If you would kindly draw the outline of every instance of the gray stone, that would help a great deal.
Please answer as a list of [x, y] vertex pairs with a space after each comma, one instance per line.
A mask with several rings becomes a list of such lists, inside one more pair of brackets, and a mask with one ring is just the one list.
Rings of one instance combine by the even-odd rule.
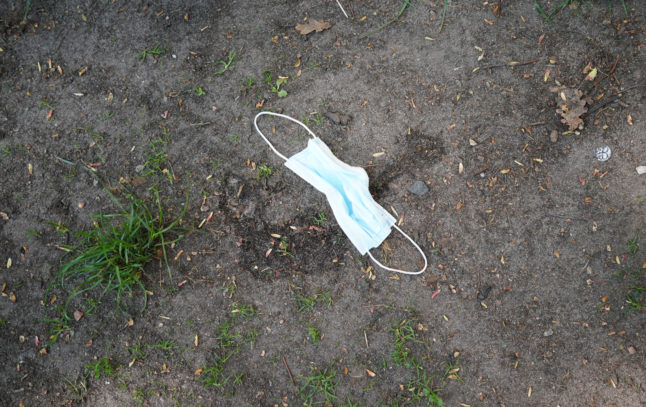
[[409, 192], [416, 195], [421, 196], [426, 194], [429, 190], [426, 184], [422, 181], [417, 180], [408, 190]]

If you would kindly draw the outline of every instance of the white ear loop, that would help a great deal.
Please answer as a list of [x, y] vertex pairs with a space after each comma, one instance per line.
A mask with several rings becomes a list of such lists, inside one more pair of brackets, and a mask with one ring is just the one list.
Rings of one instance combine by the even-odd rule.
[[427, 259], [424, 253], [416, 242], [396, 225], [392, 226], [399, 231], [405, 238], [409, 240], [422, 256], [424, 260], [424, 265], [422, 269], [416, 272], [412, 272], [388, 267], [377, 261], [369, 251], [367, 252], [369, 256], [372, 260], [376, 264], [383, 269], [390, 271], [396, 272], [409, 275], [415, 275], [423, 273], [426, 269], [428, 264]]
[[298, 120], [291, 117], [283, 114], [266, 111], [262, 111], [257, 114], [254, 118], [254, 125], [257, 132], [270, 147], [276, 155], [277, 155], [285, 161], [288, 161], [287, 157], [280, 153], [273, 145], [264, 135], [260, 130], [257, 124], [258, 118], [262, 115], [268, 115], [275, 116], [287, 119], [298, 124], [307, 130], [310, 135], [315, 139], [318, 137], [304, 124]]
[[348, 16], [344, 9], [339, 0], [336, 0], [337, 3], [341, 9], [346, 18], [348, 18]]
[[[277, 155], [284, 160], [287, 161], [288, 159], [276, 149], [273, 145], [264, 135], [260, 130], [257, 124], [257, 119], [262, 115], [268, 115], [275, 116], [287, 119], [298, 124], [307, 130], [310, 135], [315, 139], [318, 138], [307, 126], [298, 120], [286, 115], [267, 111], [263, 111], [258, 113], [254, 118], [254, 124], [255, 128], [258, 133], [274, 152]], [[400, 229], [396, 224], [392, 226], [399, 231], [405, 238], [409, 240], [422, 256], [424, 260], [424, 267], [420, 270], [416, 272], [412, 272], [388, 267], [376, 260], [369, 251], [367, 252], [372, 261], [380, 267], [385, 270], [391, 271], [403, 274], [412, 275], [417, 275], [423, 273], [426, 269], [428, 264], [427, 259], [424, 253], [417, 243], [413, 239]]]

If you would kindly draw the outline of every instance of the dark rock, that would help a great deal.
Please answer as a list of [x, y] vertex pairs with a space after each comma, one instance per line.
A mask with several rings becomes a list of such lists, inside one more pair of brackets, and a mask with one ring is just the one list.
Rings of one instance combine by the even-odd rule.
[[492, 289], [492, 286], [488, 285], [484, 285], [480, 290], [477, 296], [478, 301], [482, 301], [486, 299], [490, 293]]
[[429, 190], [426, 184], [422, 181], [417, 180], [408, 190], [409, 192], [418, 196], [421, 196], [426, 194]]

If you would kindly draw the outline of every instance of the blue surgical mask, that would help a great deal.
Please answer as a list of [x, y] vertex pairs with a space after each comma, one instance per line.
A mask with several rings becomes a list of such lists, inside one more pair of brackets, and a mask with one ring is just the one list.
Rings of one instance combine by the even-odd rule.
[[[372, 197], [368, 188], [369, 181], [367, 173], [363, 168], [350, 166], [335, 157], [327, 145], [312, 132], [309, 128], [299, 121], [288, 116], [270, 112], [259, 112], [254, 119], [254, 126], [259, 134], [278, 156], [285, 160], [285, 166], [294, 172], [326, 196], [339, 225], [353, 244], [362, 255], [368, 254], [375, 263], [384, 269], [406, 274], [420, 274], [427, 268], [427, 260], [425, 255], [418, 245], [407, 235], [395, 225], [395, 218], [376, 202]], [[278, 152], [258, 128], [257, 119], [262, 115], [272, 115], [288, 119], [300, 125], [307, 130], [312, 137], [304, 150], [288, 158]], [[373, 257], [369, 250], [379, 246], [389, 235], [393, 226], [418, 249], [424, 260], [424, 266], [420, 271], [412, 272], [386, 267]]]

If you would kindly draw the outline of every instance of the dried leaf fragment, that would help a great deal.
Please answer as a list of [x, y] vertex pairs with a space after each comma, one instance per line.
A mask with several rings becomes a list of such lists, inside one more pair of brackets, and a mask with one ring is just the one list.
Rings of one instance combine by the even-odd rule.
[[318, 20], [316, 19], [309, 19], [308, 23], [300, 24], [296, 25], [296, 30], [298, 30], [301, 34], [306, 35], [314, 31], [321, 32], [332, 27], [332, 23], [324, 21], [323, 19]]
[[589, 72], [585, 78], [585, 80], [592, 81], [596, 78], [597, 74], [598, 71], [596, 67]]
[[[562, 117], [561, 122], [568, 125], [570, 131], [578, 129], [584, 123], [581, 117], [584, 114], [589, 110], [585, 107], [587, 100], [583, 97], [583, 93], [579, 89], [567, 88], [561, 94], [559, 104], [560, 108], [555, 111]], [[565, 100], [565, 104], [561, 102]]]

